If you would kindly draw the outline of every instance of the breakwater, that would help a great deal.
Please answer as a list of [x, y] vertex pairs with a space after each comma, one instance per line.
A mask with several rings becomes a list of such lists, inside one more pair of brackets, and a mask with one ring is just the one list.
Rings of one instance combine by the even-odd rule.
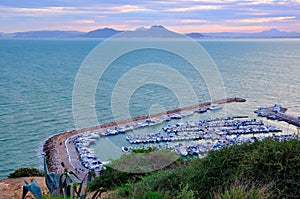
[[[191, 111], [196, 112], [201, 108], [209, 106], [213, 104], [223, 104], [235, 102], [245, 102], [246, 100], [242, 98], [230, 98], [218, 100], [210, 102], [206, 102], [198, 104], [167, 111], [165, 112], [145, 116], [141, 116], [133, 118], [117, 121], [86, 128], [76, 130], [68, 131], [55, 135], [49, 138], [45, 143], [43, 147], [43, 150], [46, 156], [46, 161], [48, 165], [49, 170], [55, 172], [59, 173], [63, 171], [61, 164], [62, 161], [66, 168], [75, 172], [75, 167], [74, 169], [71, 163], [66, 142], [68, 138], [89, 131], [94, 131], [103, 129], [111, 127], [115, 127], [119, 125], [124, 125], [135, 122], [134, 123], [145, 120], [151, 118], [155, 118], [172, 114], [180, 113], [184, 111]], [[80, 173], [79, 176], [80, 178]]]

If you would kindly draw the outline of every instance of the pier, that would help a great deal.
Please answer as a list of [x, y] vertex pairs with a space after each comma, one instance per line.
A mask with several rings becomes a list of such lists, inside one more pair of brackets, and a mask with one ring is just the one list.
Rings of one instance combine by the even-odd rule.
[[282, 121], [287, 122], [285, 123], [291, 124], [299, 128], [300, 126], [300, 115], [299, 117], [291, 115], [286, 113], [287, 109], [288, 108], [284, 108], [279, 105], [275, 105], [271, 107], [262, 107], [255, 111], [253, 112], [257, 113], [258, 116], [267, 117], [268, 119]]
[[95, 127], [84, 129], [84, 131], [88, 131], [95, 130], [101, 128], [106, 128], [119, 125], [129, 124], [129, 123], [142, 121], [148, 119], [164, 116], [168, 116], [167, 115], [180, 113], [184, 111], [193, 111], [193, 112], [197, 111], [201, 108], [210, 106], [212, 104], [223, 104], [235, 102], [245, 102], [246, 100], [242, 98], [238, 98], [237, 97], [233, 98], [230, 98], [219, 100], [214, 101], [210, 102], [206, 102], [195, 105], [184, 107], [160, 113], [150, 115], [142, 116], [137, 117], [129, 119], [117, 121], [118, 122], [112, 122], [100, 125]]

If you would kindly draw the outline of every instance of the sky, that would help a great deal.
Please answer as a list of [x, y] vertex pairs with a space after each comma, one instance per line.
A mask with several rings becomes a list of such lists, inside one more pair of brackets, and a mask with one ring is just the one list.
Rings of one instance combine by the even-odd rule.
[[102, 0], [0, 0], [0, 32], [8, 33], [35, 30], [74, 30], [87, 32], [93, 30], [101, 28], [109, 27], [121, 30], [133, 30], [140, 27], [148, 27], [154, 25], [162, 25], [171, 30], [181, 33], [185, 33], [198, 32], [202, 33], [215, 32], [257, 32], [276, 28], [283, 31], [295, 31], [300, 32], [300, 0], [259, 0], [253, 1], [243, 0], [165, 0]]

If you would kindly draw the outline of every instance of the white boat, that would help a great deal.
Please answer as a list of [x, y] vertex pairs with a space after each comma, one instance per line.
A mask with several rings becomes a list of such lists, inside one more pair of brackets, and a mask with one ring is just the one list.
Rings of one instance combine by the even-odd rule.
[[187, 156], [188, 154], [187, 150], [183, 147], [181, 147], [180, 146], [179, 151], [182, 156]]
[[174, 113], [176, 114], [171, 115], [171, 119], [181, 119], [183, 117], [179, 114]]
[[209, 108], [210, 110], [214, 110], [221, 109], [223, 106], [223, 104], [211, 104]]

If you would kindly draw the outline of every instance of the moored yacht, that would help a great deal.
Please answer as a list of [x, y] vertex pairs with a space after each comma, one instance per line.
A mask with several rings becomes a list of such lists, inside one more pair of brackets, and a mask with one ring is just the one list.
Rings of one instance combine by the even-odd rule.
[[221, 109], [223, 106], [223, 104], [211, 104], [209, 108], [210, 110], [214, 110]]

